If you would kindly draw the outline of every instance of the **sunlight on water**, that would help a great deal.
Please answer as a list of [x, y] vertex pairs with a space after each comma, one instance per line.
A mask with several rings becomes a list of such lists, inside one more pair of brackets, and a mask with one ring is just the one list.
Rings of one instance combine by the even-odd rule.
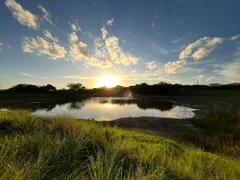
[[141, 117], [146, 116], [153, 117], [176, 118], [180, 119], [185, 118], [190, 118], [194, 117], [194, 109], [178, 105], [173, 104], [172, 102], [159, 100], [153, 102], [146, 100], [139, 100], [131, 98], [91, 98], [76, 102], [70, 102], [65, 104], [57, 105], [51, 109], [37, 109], [34, 114], [46, 116], [44, 115], [67, 115], [75, 117], [81, 119], [93, 119], [99, 121], [107, 120], [106, 121], [127, 117]]

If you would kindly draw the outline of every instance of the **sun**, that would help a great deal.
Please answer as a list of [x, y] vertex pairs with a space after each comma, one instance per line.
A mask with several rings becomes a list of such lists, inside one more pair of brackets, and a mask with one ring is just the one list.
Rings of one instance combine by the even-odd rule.
[[98, 85], [98, 87], [103, 87], [104, 86], [110, 88], [117, 86], [118, 82], [117, 83], [117, 78], [113, 76], [106, 76], [99, 78]]

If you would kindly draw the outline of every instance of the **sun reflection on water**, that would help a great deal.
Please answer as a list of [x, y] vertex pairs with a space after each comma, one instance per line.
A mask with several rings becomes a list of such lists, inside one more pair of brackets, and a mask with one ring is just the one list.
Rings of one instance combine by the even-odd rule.
[[103, 106], [108, 109], [112, 108], [113, 107], [111, 103], [105, 103]]

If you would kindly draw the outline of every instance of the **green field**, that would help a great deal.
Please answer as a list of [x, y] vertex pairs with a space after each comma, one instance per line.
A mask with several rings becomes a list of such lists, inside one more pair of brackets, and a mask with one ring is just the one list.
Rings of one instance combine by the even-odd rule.
[[40, 117], [32, 115], [26, 111], [13, 111], [11, 112], [0, 112], [0, 175], [1, 179], [93, 179], [101, 180], [120, 179], [205, 179], [239, 179], [240, 175], [240, 159], [223, 153], [211, 153], [188, 143], [181, 143], [155, 135], [151, 135], [135, 131], [103, 126], [91, 121], [84, 121], [66, 117]]

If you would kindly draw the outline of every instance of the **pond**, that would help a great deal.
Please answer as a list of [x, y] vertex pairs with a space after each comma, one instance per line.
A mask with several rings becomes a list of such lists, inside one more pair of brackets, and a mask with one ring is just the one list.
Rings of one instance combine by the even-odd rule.
[[73, 102], [55, 103], [45, 103], [37, 102], [25, 103], [16, 107], [2, 107], [8, 109], [15, 109], [24, 108], [32, 110], [33, 114], [44, 116], [66, 115], [74, 117], [80, 119], [93, 119], [99, 121], [108, 121], [126, 117], [140, 117], [147, 116], [152, 117], [175, 118], [181, 119], [186, 118], [190, 118], [194, 117], [194, 109], [184, 106], [176, 104], [174, 102], [163, 100], [125, 98], [124, 98], [92, 97], [94, 98], [85, 99]]

